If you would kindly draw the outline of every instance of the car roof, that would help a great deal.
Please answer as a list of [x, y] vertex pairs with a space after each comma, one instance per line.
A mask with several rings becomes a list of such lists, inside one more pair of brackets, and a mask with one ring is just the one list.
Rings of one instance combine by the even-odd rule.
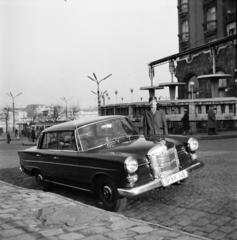
[[59, 124], [57, 124], [48, 128], [43, 131], [44, 133], [46, 132], [59, 131], [63, 131], [74, 130], [81, 127], [85, 125], [89, 125], [95, 123], [106, 120], [111, 120], [120, 118], [124, 118], [126, 116], [116, 115], [111, 115], [107, 116], [102, 116], [85, 118], [77, 120], [70, 121]]

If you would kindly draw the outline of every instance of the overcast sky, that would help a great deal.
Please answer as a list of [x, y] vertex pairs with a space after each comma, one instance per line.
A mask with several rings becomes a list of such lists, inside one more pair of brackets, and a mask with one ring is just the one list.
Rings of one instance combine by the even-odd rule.
[[[0, 0], [0, 106], [12, 106], [12, 100], [6, 93], [11, 92], [14, 96], [21, 92], [23, 93], [15, 99], [15, 107], [24, 107], [28, 104], [64, 104], [61, 98], [71, 99], [68, 104], [78, 104], [82, 107], [97, 106], [96, 96], [90, 91], [97, 91], [97, 84], [90, 80], [87, 76], [93, 77], [94, 72], [99, 80], [112, 73], [112, 76], [100, 83], [100, 90], [109, 91], [110, 103], [115, 103], [116, 99], [114, 91], [118, 89], [117, 102], [121, 102], [121, 97], [125, 98], [122, 102], [131, 102], [130, 88], [134, 88], [133, 101], [139, 101], [142, 96], [144, 101], [148, 99], [148, 92], [139, 90], [140, 86], [150, 86], [147, 63], [173, 54], [178, 53], [178, 31], [177, 0], [66, 0]], [[168, 63], [155, 68], [154, 84], [171, 81]], [[168, 96], [168, 88], [156, 92], [157, 97]]]

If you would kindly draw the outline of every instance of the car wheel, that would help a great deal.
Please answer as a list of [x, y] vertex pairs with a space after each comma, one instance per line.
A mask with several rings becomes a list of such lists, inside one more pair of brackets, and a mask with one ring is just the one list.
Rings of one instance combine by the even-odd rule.
[[45, 180], [43, 176], [39, 170], [36, 170], [35, 173], [35, 180], [40, 190], [46, 191], [49, 190], [49, 185]]
[[105, 209], [111, 211], [119, 212], [123, 210], [125, 208], [127, 200], [127, 198], [123, 198], [119, 197], [117, 189], [115, 184], [110, 178], [106, 177], [100, 177], [98, 181], [98, 189], [97, 189], [99, 197], [103, 204]]

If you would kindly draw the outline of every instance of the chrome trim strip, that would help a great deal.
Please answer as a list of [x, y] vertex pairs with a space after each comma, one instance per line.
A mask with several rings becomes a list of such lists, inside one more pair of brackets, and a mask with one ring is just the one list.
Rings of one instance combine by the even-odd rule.
[[[67, 164], [52, 162], [39, 161], [31, 160], [23, 160], [24, 162], [35, 163], [42, 163], [46, 164], [59, 165], [65, 166], [76, 167], [86, 168], [93, 169], [103, 170], [110, 171], [120, 171], [115, 169], [102, 168], [86, 166], [71, 164]], [[33, 168], [36, 166], [30, 166]]]
[[131, 189], [126, 189], [118, 188], [118, 191], [119, 195], [126, 197], [135, 196], [148, 191], [162, 186], [161, 180], [159, 179], [155, 179], [155, 180], [144, 185], [137, 187], [135, 187]]
[[89, 192], [91, 192], [91, 190], [86, 189], [77, 187], [70, 185], [60, 183], [48, 180], [45, 179], [46, 182], [54, 183], [55, 184], [64, 186], [77, 189]]
[[191, 169], [196, 167], [197, 166], [201, 165], [200, 161], [199, 163], [198, 161], [197, 163], [187, 168], [186, 168], [182, 170], [187, 170], [187, 171], [191, 170]]

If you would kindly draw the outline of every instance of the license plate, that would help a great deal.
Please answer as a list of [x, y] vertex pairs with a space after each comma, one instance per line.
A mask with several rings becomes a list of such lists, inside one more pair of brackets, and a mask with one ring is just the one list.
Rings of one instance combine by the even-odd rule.
[[181, 171], [172, 175], [169, 176], [162, 179], [161, 180], [163, 186], [168, 186], [176, 182], [188, 177], [188, 172], [186, 170], [182, 170], [184, 171]]

